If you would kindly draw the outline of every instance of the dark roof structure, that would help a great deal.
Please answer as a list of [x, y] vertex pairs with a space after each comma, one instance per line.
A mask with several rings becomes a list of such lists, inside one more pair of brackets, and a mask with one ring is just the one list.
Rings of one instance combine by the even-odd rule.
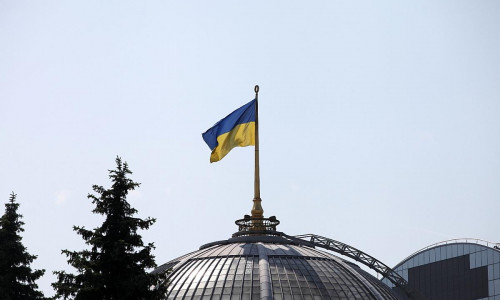
[[[345, 244], [337, 249], [319, 243], [312, 238], [317, 236], [309, 235], [301, 238], [289, 236], [275, 230], [280, 221], [273, 217], [268, 219], [247, 216], [236, 222], [240, 229], [232, 238], [203, 245], [198, 250], [175, 259], [157, 268], [154, 272], [168, 272], [169, 285], [167, 299], [288, 299], [393, 299], [391, 300], [408, 299], [405, 294], [400, 295], [376, 278], [353, 263], [325, 251], [315, 249], [320, 247], [344, 254], [380, 272], [386, 272], [385, 276], [398, 285], [406, 283], [392, 270], [370, 256]], [[379, 266], [380, 270], [375, 269], [375, 265]]]
[[[445, 241], [428, 246], [410, 255], [393, 268], [400, 275], [408, 282], [407, 287], [417, 290], [428, 300], [445, 300], [500, 299], [500, 244], [473, 238], [446, 240]], [[383, 279], [386, 284], [393, 287], [392, 283]]]

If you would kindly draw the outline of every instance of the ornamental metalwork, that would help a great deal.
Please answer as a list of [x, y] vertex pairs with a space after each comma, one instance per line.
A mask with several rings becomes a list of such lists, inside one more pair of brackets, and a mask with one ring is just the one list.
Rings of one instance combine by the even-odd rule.
[[276, 228], [280, 223], [279, 219], [278, 221], [274, 215], [269, 218], [260, 218], [252, 217], [248, 215], [244, 215], [244, 219], [240, 219], [234, 222], [238, 227], [238, 232], [232, 235], [233, 237], [237, 236], [254, 235], [279, 235], [282, 234], [276, 231]]

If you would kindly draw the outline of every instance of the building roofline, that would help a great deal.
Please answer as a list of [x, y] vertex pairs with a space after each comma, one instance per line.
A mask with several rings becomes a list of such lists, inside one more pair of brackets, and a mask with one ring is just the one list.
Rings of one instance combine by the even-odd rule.
[[484, 246], [493, 250], [500, 251], [500, 243], [496, 243], [480, 239], [474, 238], [457, 238], [443, 241], [429, 245], [413, 253], [402, 260], [392, 269], [395, 269], [411, 258], [417, 255], [430, 249], [438, 247], [447, 245], [460, 244], [471, 244]]

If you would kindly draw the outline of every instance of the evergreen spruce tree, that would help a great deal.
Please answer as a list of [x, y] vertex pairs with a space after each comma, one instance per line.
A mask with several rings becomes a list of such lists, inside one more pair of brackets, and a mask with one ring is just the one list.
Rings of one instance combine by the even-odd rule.
[[34, 282], [44, 275], [45, 270], [32, 270], [30, 264], [38, 257], [28, 253], [26, 248], [22, 243], [22, 238], [19, 234], [24, 231], [23, 226], [22, 215], [18, 214], [19, 203], [16, 203], [16, 194], [12, 193], [10, 196], [9, 202], [5, 204], [5, 213], [0, 220], [0, 299], [5, 300], [28, 300], [45, 299], [42, 292], [38, 291], [38, 285]]
[[65, 250], [61, 251], [68, 257], [68, 263], [76, 269], [77, 274], [70, 274], [63, 271], [53, 272], [57, 275], [58, 281], [52, 284], [56, 292], [55, 298], [82, 300], [138, 300], [163, 299], [166, 289], [164, 275], [148, 273], [148, 269], [156, 267], [154, 257], [151, 252], [154, 247], [152, 243], [145, 245], [136, 230], [146, 230], [154, 223], [156, 219], [148, 218], [144, 220], [134, 217], [137, 212], [126, 200], [127, 194], [140, 185], [127, 177], [131, 173], [126, 162], [116, 157], [117, 170], [108, 170], [112, 185], [110, 189], [106, 189], [101, 186], [94, 185], [93, 190], [97, 195], [89, 194], [88, 198], [92, 200], [95, 207], [93, 213], [104, 215], [105, 219], [101, 226], [93, 230], [88, 230], [83, 227], [74, 226], [74, 230], [83, 238], [86, 244], [90, 246], [89, 250], [75, 251]]

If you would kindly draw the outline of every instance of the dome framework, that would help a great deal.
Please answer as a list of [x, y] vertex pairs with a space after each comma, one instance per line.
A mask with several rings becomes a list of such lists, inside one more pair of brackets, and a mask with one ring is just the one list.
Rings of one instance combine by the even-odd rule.
[[[385, 271], [387, 278], [392, 278], [398, 286], [406, 282], [391, 269], [367, 254], [345, 244], [317, 236], [311, 235], [292, 237], [275, 230], [279, 222], [274, 216], [268, 219], [246, 217], [235, 222], [239, 228], [232, 238], [203, 245], [198, 250], [173, 260], [157, 268], [154, 272], [168, 272], [169, 287], [166, 299], [240, 299], [244, 300], [267, 299], [287, 300], [292, 299], [393, 299], [391, 300], [408, 299], [407, 295], [397, 293], [379, 280], [353, 263], [327, 252], [315, 248], [320, 247], [341, 253], [369, 265], [378, 272]], [[337, 250], [331, 245], [337, 245]], [[379, 266], [378, 270], [372, 266]]]

